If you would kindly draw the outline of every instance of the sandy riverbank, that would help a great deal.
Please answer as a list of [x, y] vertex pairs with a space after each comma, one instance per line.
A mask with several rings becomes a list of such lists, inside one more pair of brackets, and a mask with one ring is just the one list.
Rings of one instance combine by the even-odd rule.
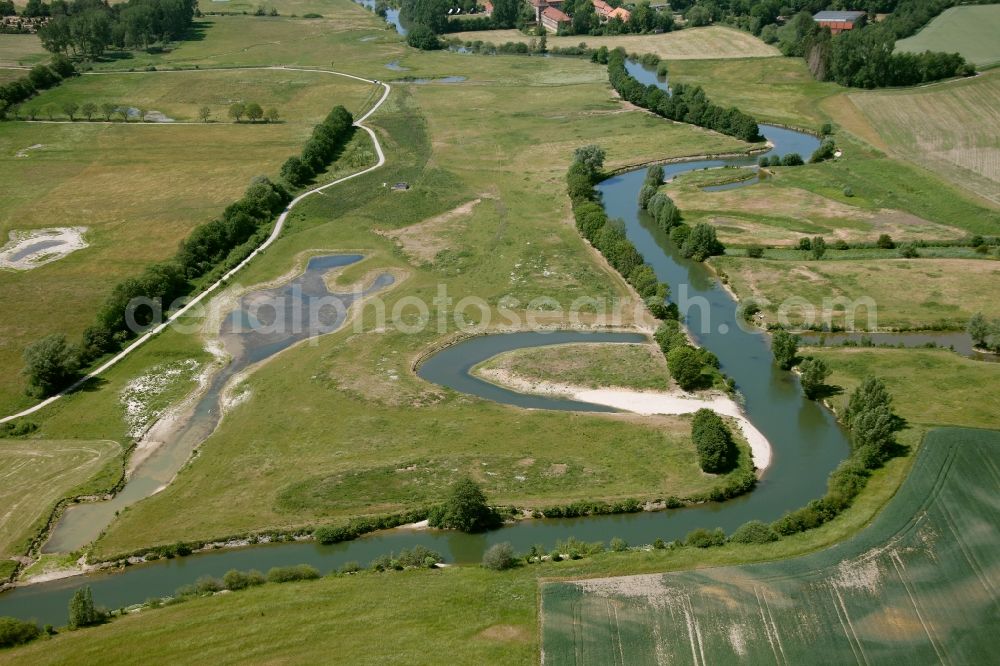
[[743, 414], [738, 404], [727, 395], [717, 392], [707, 392], [697, 395], [678, 390], [662, 392], [641, 391], [612, 387], [596, 389], [571, 385], [527, 380], [505, 370], [479, 368], [475, 374], [493, 383], [522, 392], [565, 397], [578, 401], [602, 405], [643, 415], [676, 415], [692, 413], [702, 408], [707, 408], [736, 420], [751, 449], [755, 467], [763, 471], [770, 465], [772, 450], [768, 440]]

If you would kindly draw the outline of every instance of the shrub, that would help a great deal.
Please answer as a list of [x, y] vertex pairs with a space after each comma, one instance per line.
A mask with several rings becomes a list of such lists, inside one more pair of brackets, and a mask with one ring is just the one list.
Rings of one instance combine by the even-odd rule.
[[482, 561], [482, 566], [488, 569], [497, 571], [512, 568], [516, 562], [512, 545], [508, 542], [501, 542], [493, 545], [485, 551]]
[[320, 577], [320, 573], [315, 567], [305, 564], [283, 567], [274, 567], [269, 570], [267, 574], [267, 581], [274, 583], [282, 583], [295, 581], [316, 579]]
[[395, 559], [404, 568], [429, 568], [443, 561], [443, 557], [438, 553], [429, 549], [422, 545], [418, 545], [409, 550], [403, 549]]
[[89, 585], [76, 590], [69, 602], [68, 608], [69, 612], [68, 625], [70, 629], [75, 629], [99, 624], [106, 619], [106, 613], [96, 608], [93, 601], [92, 592]]
[[826, 121], [821, 127], [820, 134], [824, 136], [829, 136], [833, 131], [832, 124]]
[[916, 246], [914, 243], [906, 243], [900, 247], [899, 253], [901, 257], [906, 258], [916, 258], [920, 256]]
[[468, 478], [458, 481], [453, 485], [445, 502], [431, 511], [428, 519], [430, 525], [434, 527], [456, 529], [466, 532], [482, 531], [498, 525], [502, 521], [496, 511], [488, 505], [485, 494], [475, 482]]
[[0, 617], [0, 648], [10, 647], [23, 644], [31, 641], [39, 637], [42, 632], [38, 625], [33, 622], [23, 621], [19, 619], [11, 617]]
[[687, 534], [684, 540], [684, 545], [702, 548], [721, 546], [725, 544], [726, 538], [724, 532], [719, 528], [712, 530], [708, 530], [704, 528], [696, 528]]
[[668, 368], [671, 375], [681, 388], [686, 391], [696, 389], [701, 383], [702, 360], [698, 353], [691, 347], [684, 345], [672, 349], [667, 355]]
[[723, 254], [726, 248], [718, 241], [715, 228], [707, 223], [699, 223], [692, 228], [681, 249], [683, 255], [696, 261], [703, 261], [709, 257]]
[[624, 540], [615, 536], [610, 542], [609, 547], [614, 552], [623, 552], [628, 550], [628, 543]]
[[789, 153], [782, 157], [781, 164], [783, 166], [798, 166], [804, 164], [802, 157], [797, 153]]
[[28, 346], [23, 353], [25, 367], [23, 371], [28, 381], [27, 393], [36, 397], [43, 397], [53, 394], [66, 387], [76, 378], [80, 367], [80, 354], [75, 346], [68, 344], [64, 335], [51, 334]]
[[760, 521], [753, 520], [746, 523], [737, 529], [729, 539], [730, 542], [744, 544], [762, 544], [772, 542], [778, 540], [779, 536], [771, 526]]
[[878, 238], [876, 242], [876, 246], [881, 249], [894, 249], [896, 245], [892, 238], [887, 234], [881, 234]]
[[683, 247], [687, 240], [691, 232], [691, 227], [685, 224], [679, 224], [671, 229], [670, 234], [670, 239], [673, 244], [679, 248]]
[[764, 254], [764, 247], [757, 245], [752, 245], [754, 246], [749, 246], [746, 250], [747, 257], [752, 258], [762, 258]]
[[810, 238], [806, 237], [799, 238], [798, 248], [799, 250], [807, 252], [811, 250], [812, 242]]
[[692, 421], [692, 440], [697, 450], [699, 463], [703, 471], [710, 473], [718, 473], [727, 471], [735, 465], [738, 456], [738, 452], [733, 441], [732, 434], [728, 427], [718, 414], [708, 408], [701, 408], [695, 414]]
[[810, 249], [811, 255], [814, 260], [820, 260], [825, 255], [826, 249], [826, 243], [823, 237], [817, 236], [812, 239]]
[[852, 187], [850, 186], [845, 186], [842, 191], [844, 196], [849, 198], [854, 196], [854, 192]]
[[799, 338], [779, 328], [772, 336], [772, 350], [776, 363], [784, 370], [788, 370], [796, 364]]
[[655, 549], [659, 550], [666, 549], [667, 545], [661, 538], [658, 538], [653, 541], [652, 546]]
[[251, 586], [263, 584], [266, 580], [263, 574], [255, 569], [248, 572], [244, 572], [233, 569], [224, 574], [222, 581], [225, 588], [234, 591], [245, 589]]
[[354, 573], [359, 572], [361, 568], [360, 564], [356, 561], [352, 560], [344, 563], [339, 569], [339, 573], [344, 574]]
[[817, 397], [825, 382], [832, 372], [827, 365], [822, 359], [811, 357], [807, 357], [800, 365], [802, 387], [807, 398], [814, 399]]

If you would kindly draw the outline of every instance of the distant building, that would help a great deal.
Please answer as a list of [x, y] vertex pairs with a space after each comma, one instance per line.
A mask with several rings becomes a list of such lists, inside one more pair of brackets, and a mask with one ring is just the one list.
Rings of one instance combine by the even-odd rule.
[[547, 6], [541, 13], [541, 23], [548, 32], [557, 33], [561, 27], [569, 25], [572, 21], [571, 17], [560, 10], [552, 6]]
[[493, 3], [489, 0], [484, 0], [483, 4], [484, 12], [487, 16], [492, 16], [494, 8]]
[[864, 24], [867, 14], [862, 11], [821, 11], [814, 15], [813, 20], [821, 26], [829, 28], [832, 34], [838, 34], [844, 31], [851, 30], [856, 27], [860, 27]]
[[614, 18], [617, 18], [624, 22], [630, 21], [631, 13], [622, 7], [616, 8], [612, 6], [603, 0], [592, 0], [592, 4], [594, 5], [595, 11], [601, 22], [606, 22]]
[[559, 10], [562, 6], [563, 0], [529, 0], [529, 3], [534, 11], [535, 15], [535, 22], [542, 22], [542, 15], [545, 9], [551, 7]]

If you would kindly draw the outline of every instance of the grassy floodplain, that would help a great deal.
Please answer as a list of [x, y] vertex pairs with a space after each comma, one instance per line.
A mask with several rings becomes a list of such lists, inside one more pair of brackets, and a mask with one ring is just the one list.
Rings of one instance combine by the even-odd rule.
[[568, 344], [548, 347], [528, 348], [504, 353], [477, 366], [476, 371], [500, 370], [528, 380], [593, 388], [610, 387], [620, 387], [638, 390], [667, 390], [671, 385], [671, 378], [662, 352], [653, 345], [612, 344], [608, 345], [582, 344]]
[[[303, 72], [247, 71], [231, 74], [227, 85], [213, 71], [82, 76], [40, 96], [28, 103], [57, 106], [64, 100], [142, 104], [183, 118], [204, 103], [213, 107], [215, 118], [225, 117], [223, 101], [233, 95], [286, 109], [285, 121], [275, 124], [260, 124], [76, 123], [57, 124], [18, 122], [0, 123], [0, 161], [9, 185], [0, 194], [0, 234], [5, 240], [10, 232], [61, 226], [84, 226], [88, 246], [60, 260], [29, 271], [0, 272], [0, 307], [9, 314], [0, 325], [0, 401], [6, 414], [31, 402], [23, 393], [21, 353], [27, 344], [50, 332], [62, 332], [74, 340], [93, 319], [94, 313], [116, 282], [141, 272], [147, 264], [169, 257], [194, 226], [209, 221], [240, 196], [252, 178], [263, 173], [275, 177], [283, 160], [300, 150], [313, 125], [338, 101], [356, 113], [365, 109], [373, 89], [370, 85], [326, 74]], [[375, 161], [369, 139], [358, 135], [345, 151], [338, 168], [350, 172]], [[37, 147], [18, 157], [17, 152], [31, 146]], [[335, 169], [319, 178], [336, 176]]]
[[50, 54], [42, 48], [40, 40], [36, 35], [25, 35], [4, 34], [0, 36], [0, 67], [24, 67], [33, 65], [48, 59]]
[[[864, 115], [893, 152], [908, 160], [925, 166], [953, 183], [1000, 206], [1000, 84], [1000, 71], [989, 71], [974, 78], [912, 90], [868, 92], [852, 92], [847, 97]], [[992, 9], [1000, 18], [1000, 4], [988, 7], [963, 7], [956, 10]]]
[[915, 35], [898, 41], [895, 47], [896, 51], [922, 52], [926, 50], [948, 52], [958, 52], [969, 61], [980, 67], [987, 67], [1000, 63], [1000, 44], [997, 39], [997, 35], [1000, 31], [1000, 5], [992, 5], [950, 7], [935, 18]]
[[[605, 46], [610, 50], [621, 47], [630, 53], [654, 53], [664, 59], [678, 60], [714, 58], [744, 58], [771, 57], [779, 55], [779, 51], [747, 33], [726, 27], [713, 26], [669, 32], [657, 35], [626, 35], [604, 36], [579, 35], [571, 36], [547, 36], [548, 48], [558, 48], [575, 47], [584, 41], [590, 49]], [[464, 41], [480, 41], [498, 44], [509, 42], [528, 43], [535, 38], [516, 30], [504, 30], [460, 32], [449, 36]]]
[[821, 653], [823, 662], [872, 663], [895, 659], [902, 653], [917, 661], [987, 662], [995, 646], [988, 627], [996, 607], [997, 535], [991, 524], [999, 506], [991, 491], [1000, 480], [996, 462], [1000, 433], [963, 429], [940, 429], [930, 433], [915, 467], [893, 501], [866, 530], [844, 543], [811, 556], [773, 563], [681, 573], [548, 584], [542, 590], [543, 664], [604, 664], [620, 658], [626, 663], [653, 663], [664, 656], [672, 663], [711, 663], [735, 660], [793, 662], [815, 659]]
[[[871, 328], [886, 329], [963, 328], [973, 314], [980, 311], [994, 317], [1000, 316], [1000, 308], [994, 296], [1000, 288], [1000, 263], [993, 260], [963, 259], [919, 259], [886, 258], [879, 260], [842, 260], [826, 261], [753, 259], [726, 256], [713, 258], [712, 264], [725, 274], [731, 287], [741, 299], [750, 298], [760, 303], [766, 322], [795, 326], [809, 323], [810, 314], [802, 307], [789, 308], [786, 321], [779, 321], [779, 311], [787, 298], [803, 299], [815, 309], [816, 324], [829, 318], [836, 326], [845, 326], [845, 317], [853, 315], [860, 330]], [[825, 299], [842, 299], [859, 304], [868, 297], [873, 301], [877, 310], [873, 326], [868, 326], [869, 312], [864, 306], [851, 313], [831, 300], [825, 313], [822, 309]]]

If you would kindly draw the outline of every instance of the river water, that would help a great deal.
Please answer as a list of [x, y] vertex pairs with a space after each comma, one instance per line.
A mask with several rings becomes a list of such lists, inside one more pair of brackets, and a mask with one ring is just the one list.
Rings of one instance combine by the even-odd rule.
[[[772, 361], [768, 337], [757, 330], [743, 330], [735, 301], [704, 265], [684, 259], [636, 204], [646, 169], [639, 169], [612, 177], [597, 186], [609, 215], [625, 221], [627, 235], [671, 292], [697, 342], [717, 354], [723, 371], [733, 379], [745, 400], [746, 416], [769, 440], [773, 448], [772, 465], [751, 494], [732, 500], [680, 509], [621, 515], [523, 521], [483, 534], [471, 535], [447, 531], [398, 529], [377, 533], [347, 543], [325, 546], [309, 541], [230, 549], [133, 566], [120, 573], [99, 573], [19, 588], [0, 595], [0, 613], [58, 624], [65, 622], [67, 600], [83, 584], [91, 585], [96, 602], [112, 608], [167, 594], [203, 575], [220, 576], [230, 568], [265, 570], [272, 566], [308, 563], [326, 571], [351, 560], [366, 563], [378, 555], [422, 544], [443, 554], [449, 562], [476, 563], [491, 544], [508, 541], [520, 552], [537, 543], [551, 549], [556, 541], [573, 537], [589, 541], [607, 541], [617, 536], [635, 545], [679, 538], [695, 527], [720, 527], [730, 532], [749, 519], [771, 520], [824, 494], [827, 475], [849, 453], [847, 438], [829, 411], [803, 397], [794, 374], [779, 370]], [[446, 348], [427, 359], [418, 370], [419, 376], [448, 388], [523, 408], [607, 411], [606, 407], [508, 391], [468, 375], [470, 367], [499, 353], [517, 348], [572, 342], [635, 342], [645, 337], [628, 333], [539, 332], [480, 336]], [[819, 143], [814, 136], [762, 124], [761, 131], [775, 147], [767, 154], [811, 153]], [[711, 166], [747, 166], [757, 163], [754, 157], [702, 160], [665, 165], [667, 176]], [[253, 345], [257, 360], [288, 346]], [[644, 464], [643, 460], [621, 460], [622, 464]], [[312, 261], [346, 261], [326, 256]]]

